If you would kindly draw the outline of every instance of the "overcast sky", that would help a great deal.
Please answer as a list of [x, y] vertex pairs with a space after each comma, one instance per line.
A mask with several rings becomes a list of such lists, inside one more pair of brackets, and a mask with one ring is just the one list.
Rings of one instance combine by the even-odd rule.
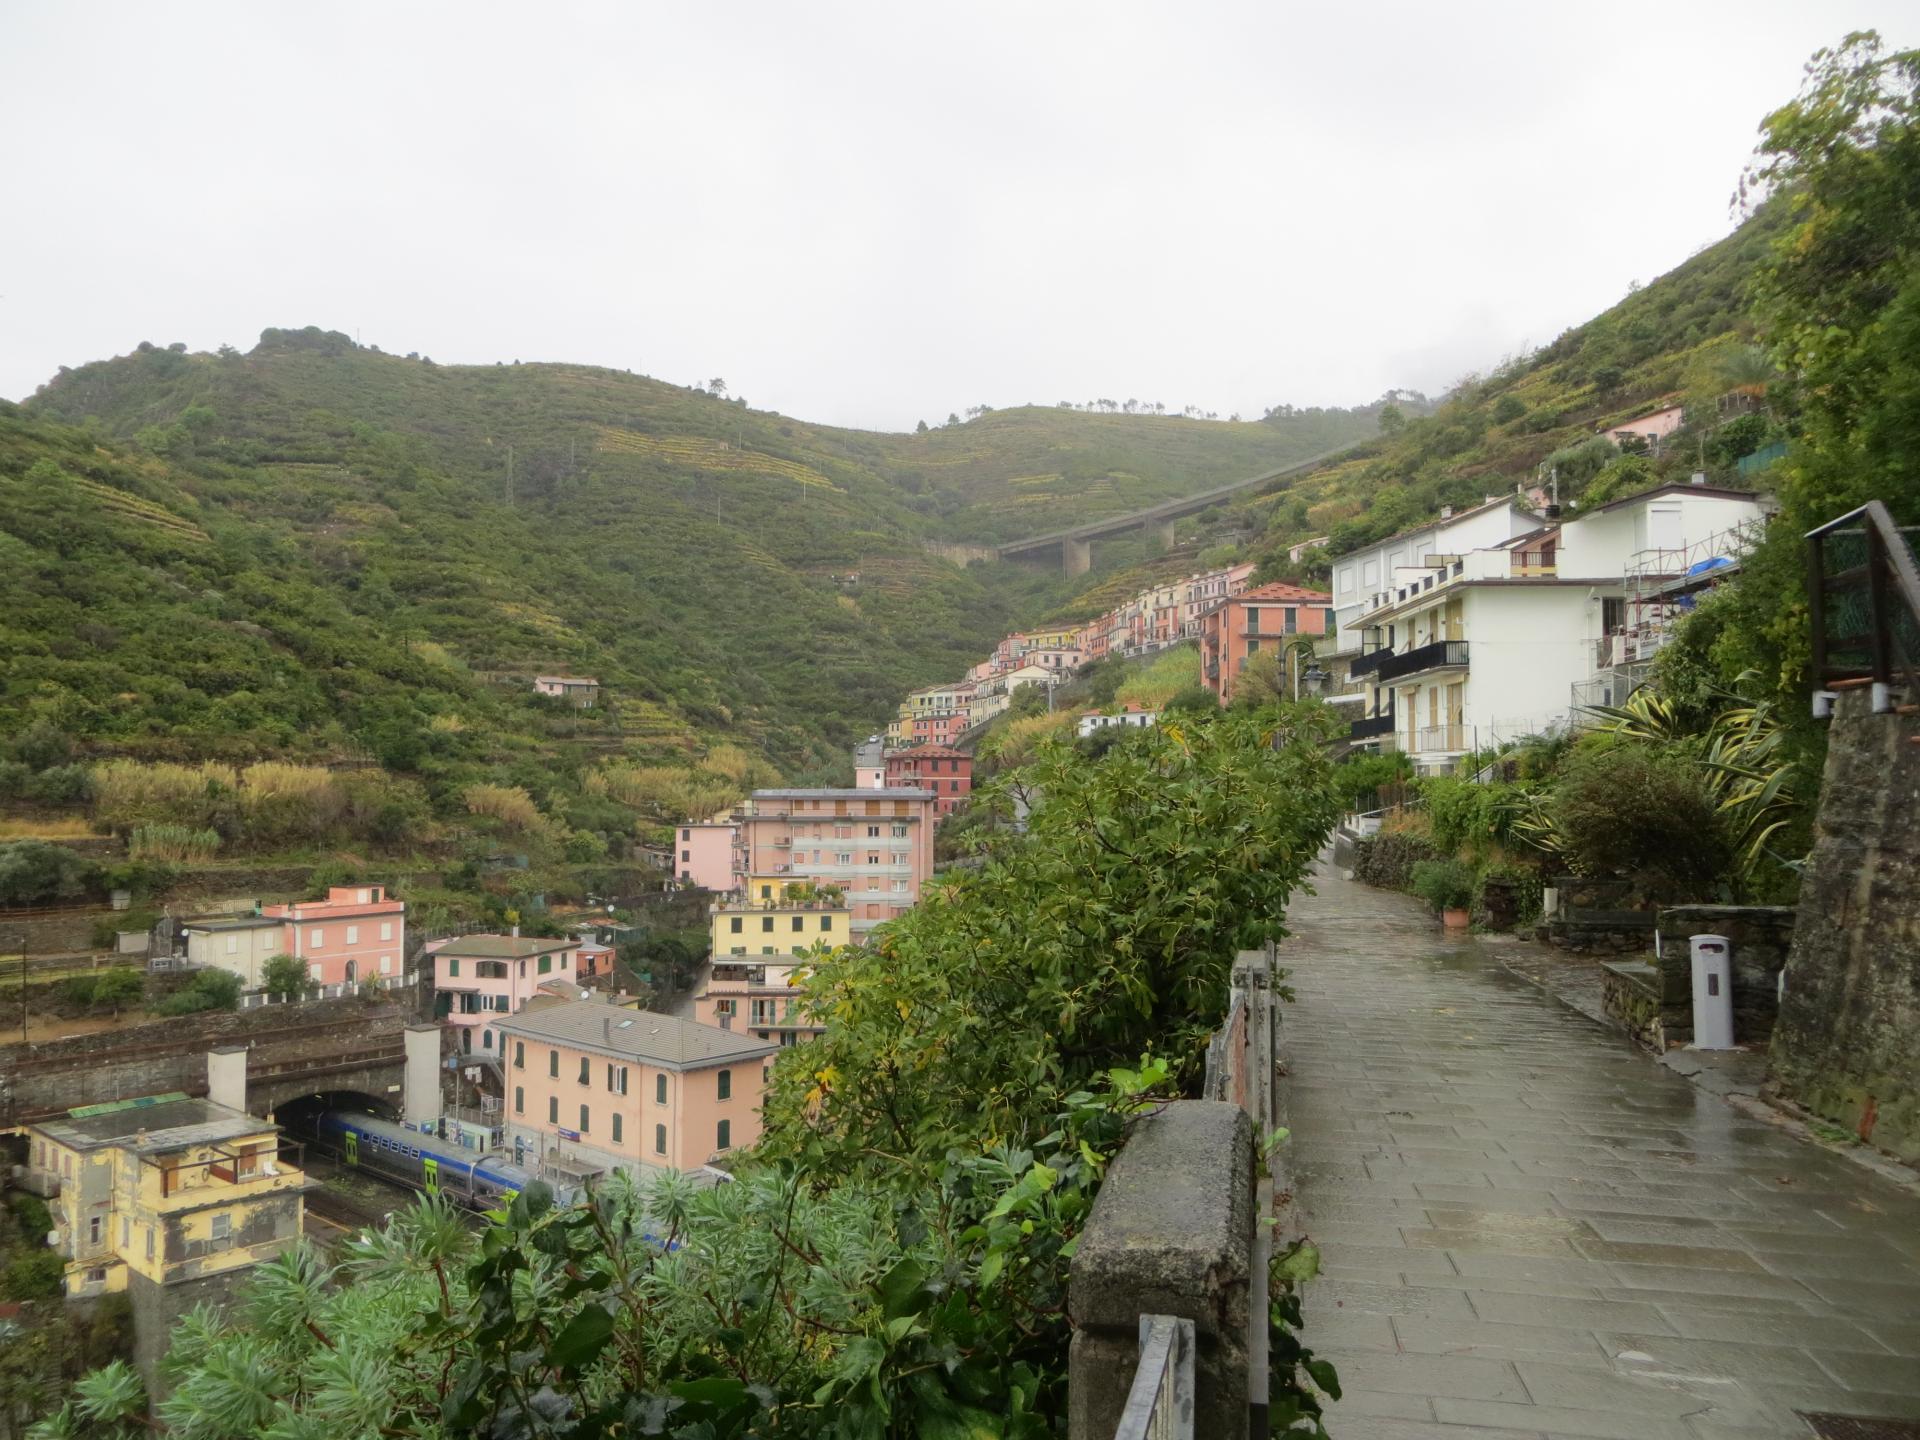
[[1393, 385], [1433, 391], [1586, 318], [1731, 229], [1728, 200], [1763, 113], [1792, 96], [1809, 52], [1865, 25], [1904, 45], [1920, 44], [1920, 0], [1563, 5], [1303, 4], [623, 4], [125, 4], [0, 0], [0, 132], [7, 142], [0, 248], [0, 396], [25, 397], [56, 370], [153, 342], [250, 347], [263, 327], [316, 324], [444, 362], [565, 359], [621, 367], [684, 383], [719, 376], [757, 407], [848, 425], [900, 428], [974, 405], [1129, 397], [1256, 415], [1269, 404], [1361, 404]]

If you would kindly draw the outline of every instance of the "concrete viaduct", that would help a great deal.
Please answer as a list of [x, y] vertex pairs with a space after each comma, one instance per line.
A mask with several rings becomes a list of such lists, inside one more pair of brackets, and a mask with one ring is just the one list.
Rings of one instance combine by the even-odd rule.
[[1084, 574], [1092, 567], [1092, 541], [1141, 528], [1164, 545], [1172, 544], [1174, 520], [1198, 512], [1231, 497], [1287, 477], [1302, 473], [1360, 447], [1353, 444], [1315, 454], [1259, 475], [1095, 523], [999, 545], [993, 552], [1000, 559], [1030, 557], [1058, 549], [1066, 575]]

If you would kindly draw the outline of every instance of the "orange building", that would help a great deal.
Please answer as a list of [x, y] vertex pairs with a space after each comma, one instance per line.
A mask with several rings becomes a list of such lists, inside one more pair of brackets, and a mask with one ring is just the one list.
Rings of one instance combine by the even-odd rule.
[[[1286, 668], [1289, 644], [1297, 638], [1319, 637], [1328, 634], [1332, 595], [1277, 581], [1228, 598], [1199, 617], [1203, 682], [1223, 704], [1231, 700], [1237, 680], [1251, 657], [1265, 650], [1279, 655]], [[1295, 663], [1305, 663], [1302, 654]]]

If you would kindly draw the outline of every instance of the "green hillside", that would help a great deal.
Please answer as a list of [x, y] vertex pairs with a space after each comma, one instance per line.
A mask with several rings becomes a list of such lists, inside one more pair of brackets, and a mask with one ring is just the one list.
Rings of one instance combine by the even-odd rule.
[[932, 533], [951, 540], [993, 542], [1040, 534], [1226, 484], [1376, 435], [1378, 405], [1351, 409], [1289, 411], [1259, 422], [1223, 421], [1030, 407], [987, 412], [961, 425], [935, 428], [923, 434], [883, 438], [874, 458], [932, 518]]

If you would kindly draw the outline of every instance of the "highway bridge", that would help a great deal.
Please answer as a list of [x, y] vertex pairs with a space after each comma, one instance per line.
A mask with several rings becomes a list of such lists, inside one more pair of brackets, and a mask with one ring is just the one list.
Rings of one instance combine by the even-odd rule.
[[1166, 545], [1172, 542], [1174, 520], [1198, 512], [1227, 499], [1281, 479], [1300, 474], [1373, 442], [1363, 441], [1312, 455], [1258, 475], [1093, 523], [996, 546], [995, 553], [1001, 560], [1035, 556], [1058, 549], [1066, 575], [1085, 574], [1091, 567], [1093, 541], [1141, 528]]

